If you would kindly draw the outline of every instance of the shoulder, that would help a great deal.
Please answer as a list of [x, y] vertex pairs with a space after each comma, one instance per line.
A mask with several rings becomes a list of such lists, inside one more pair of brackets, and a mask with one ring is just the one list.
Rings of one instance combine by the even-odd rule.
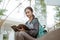
[[34, 18], [32, 22], [33, 23], [39, 23], [38, 19], [36, 18]]
[[34, 22], [38, 21], [38, 18], [34, 18], [33, 20]]

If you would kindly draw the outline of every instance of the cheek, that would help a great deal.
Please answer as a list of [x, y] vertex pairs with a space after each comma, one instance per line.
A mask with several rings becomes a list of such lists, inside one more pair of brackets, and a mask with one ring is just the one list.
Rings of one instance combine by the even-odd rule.
[[30, 13], [25, 14], [28, 16], [29, 16], [32, 14]]
[[30, 11], [30, 16], [32, 16], [33, 15]]

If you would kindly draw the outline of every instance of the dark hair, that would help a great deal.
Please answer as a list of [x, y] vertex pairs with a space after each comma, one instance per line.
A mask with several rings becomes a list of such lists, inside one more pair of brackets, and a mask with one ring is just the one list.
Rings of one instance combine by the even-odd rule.
[[25, 25], [23, 24], [19, 24], [18, 26], [18, 30], [19, 29], [25, 28], [23, 29], [28, 30], [30, 29]]
[[33, 11], [34, 10], [30, 7], [26, 7], [24, 11], [26, 11], [26, 9], [29, 9], [32, 13]]
[[[32, 7], [26, 7], [24, 11], [26, 11], [26, 9], [29, 9], [32, 13], [33, 11]], [[35, 17], [34, 14], [32, 15], [34, 20]]]

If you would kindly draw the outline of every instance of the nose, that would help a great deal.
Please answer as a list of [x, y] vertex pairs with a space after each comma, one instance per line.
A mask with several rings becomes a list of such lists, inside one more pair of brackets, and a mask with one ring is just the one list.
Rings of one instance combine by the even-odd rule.
[[26, 12], [26, 15], [28, 15], [30, 14]]

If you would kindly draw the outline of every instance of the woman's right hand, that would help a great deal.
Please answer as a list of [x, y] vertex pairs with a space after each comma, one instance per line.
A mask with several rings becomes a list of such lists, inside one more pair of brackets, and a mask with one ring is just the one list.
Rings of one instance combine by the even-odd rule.
[[25, 31], [25, 29], [23, 28], [21, 29], [17, 29], [20, 31]]

